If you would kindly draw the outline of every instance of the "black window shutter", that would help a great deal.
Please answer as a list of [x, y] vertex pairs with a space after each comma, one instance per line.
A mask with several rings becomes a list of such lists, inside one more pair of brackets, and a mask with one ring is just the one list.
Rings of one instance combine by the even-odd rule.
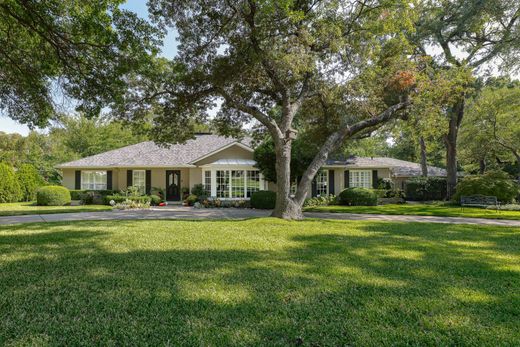
[[311, 193], [312, 197], [316, 197], [317, 195], [317, 189], [316, 178], [314, 178], [311, 184]]
[[151, 191], [151, 170], [146, 170], [146, 181], [145, 186], [146, 194], [149, 195], [150, 195]]
[[127, 187], [129, 187], [133, 185], [133, 171], [131, 170], [127, 170]]
[[378, 170], [372, 170], [372, 185], [374, 189], [377, 189], [378, 187]]
[[107, 172], [107, 190], [112, 190], [113, 185], [112, 180], [112, 172], [113, 171], [109, 170]]
[[75, 188], [76, 190], [80, 190], [81, 188], [81, 172], [80, 170], [76, 170], [75, 173]]
[[329, 194], [335, 194], [335, 190], [334, 185], [335, 187], [334, 176], [334, 170], [328, 170], [329, 176], [328, 185], [329, 183]]
[[344, 173], [344, 189], [349, 188], [349, 170], [345, 170]]

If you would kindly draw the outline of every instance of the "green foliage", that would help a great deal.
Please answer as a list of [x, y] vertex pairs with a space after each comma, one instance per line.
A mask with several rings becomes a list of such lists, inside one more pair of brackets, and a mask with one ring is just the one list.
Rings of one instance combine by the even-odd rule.
[[253, 193], [250, 200], [251, 206], [252, 208], [263, 209], [274, 209], [276, 202], [276, 193], [271, 191], [259, 191]]
[[[293, 142], [291, 154], [291, 180], [294, 181], [303, 174], [305, 170], [312, 161], [317, 151], [316, 145], [307, 140], [306, 135], [302, 135]], [[270, 139], [263, 142], [255, 148], [254, 154], [254, 158], [260, 171], [264, 176], [265, 179], [272, 182], [276, 182], [276, 155], [273, 141]]]
[[415, 177], [410, 179], [405, 182], [405, 186], [406, 196], [407, 200], [416, 201], [446, 200], [447, 188], [446, 178], [442, 177]]
[[338, 196], [338, 202], [340, 205], [359, 206], [373, 206], [377, 205], [377, 200], [378, 196], [376, 192], [372, 189], [362, 188], [356, 188], [348, 188], [342, 191]]
[[0, 9], [0, 41], [3, 45], [0, 61], [0, 109], [4, 110], [10, 117], [31, 126], [44, 127], [48, 125], [48, 120], [56, 116], [56, 96], [73, 99], [79, 110], [83, 110], [92, 115], [97, 115], [103, 107], [120, 98], [127, 89], [127, 83], [132, 74], [144, 67], [157, 50], [159, 32], [151, 27], [147, 21], [139, 18], [137, 14], [119, 9], [121, 0], [84, 0], [79, 7], [76, 1], [68, 0], [52, 0], [24, 2], [9, 0], [2, 2]]
[[337, 200], [335, 195], [329, 194], [331, 195], [325, 195], [318, 197], [314, 197], [305, 199], [303, 207], [327, 206], [335, 204]]
[[460, 201], [462, 196], [479, 195], [496, 196], [499, 201], [505, 203], [510, 203], [519, 195], [519, 187], [517, 183], [512, 180], [508, 175], [502, 172], [494, 171], [495, 172], [490, 172], [480, 176], [469, 176], [465, 177], [458, 183], [455, 195], [453, 197], [453, 201]]
[[184, 201], [184, 202], [188, 204], [188, 206], [193, 206], [198, 200], [198, 199], [197, 195], [191, 194], [189, 195], [188, 195]]
[[44, 181], [37, 171], [33, 165], [29, 164], [22, 164], [16, 172], [16, 176], [22, 193], [22, 201], [31, 201], [35, 200], [36, 196], [36, 192], [38, 188], [44, 185]]
[[58, 206], [69, 205], [71, 201], [71, 196], [69, 191], [67, 188], [60, 186], [45, 186], [38, 189], [36, 199], [37, 205], [42, 206]]
[[19, 201], [22, 197], [22, 193], [13, 167], [5, 163], [0, 163], [0, 203], [4, 203], [13, 202]]
[[150, 195], [150, 202], [152, 206], [158, 206], [163, 200], [160, 196], [156, 195]]
[[394, 188], [394, 184], [392, 180], [389, 178], [378, 178], [377, 185], [378, 185], [378, 189], [389, 190]]
[[82, 190], [69, 190], [71, 197], [72, 200], [80, 200], [82, 199], [82, 195], [88, 192], [96, 193], [96, 194], [101, 196], [102, 197], [109, 195], [113, 195], [114, 194], [114, 190], [98, 190], [94, 191]]
[[198, 196], [205, 196], [206, 194], [206, 190], [203, 184], [196, 184], [192, 187], [191, 194]]

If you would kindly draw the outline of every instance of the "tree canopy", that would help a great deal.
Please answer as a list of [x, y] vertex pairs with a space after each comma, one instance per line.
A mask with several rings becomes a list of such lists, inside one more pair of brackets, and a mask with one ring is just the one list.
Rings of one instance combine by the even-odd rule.
[[77, 108], [87, 113], [97, 115], [102, 108], [118, 100], [126, 90], [126, 76], [136, 71], [153, 56], [161, 36], [159, 32], [134, 13], [120, 9], [121, 0], [85, 0], [80, 3], [72, 0], [5, 0], [0, 2], [0, 111], [12, 118], [31, 127], [45, 127], [57, 112], [62, 98], [70, 98]]

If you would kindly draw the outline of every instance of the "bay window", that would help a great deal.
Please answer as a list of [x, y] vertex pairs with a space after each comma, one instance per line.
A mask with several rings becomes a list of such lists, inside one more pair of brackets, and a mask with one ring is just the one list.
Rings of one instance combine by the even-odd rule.
[[81, 171], [81, 190], [107, 190], [107, 171]]
[[370, 170], [351, 170], [349, 173], [349, 187], [371, 188], [372, 186], [372, 171]]
[[229, 190], [229, 171], [227, 170], [217, 170], [216, 173], [216, 196], [219, 198], [228, 198], [230, 193]]
[[138, 188], [138, 189], [141, 194], [145, 194], [146, 186], [146, 175], [145, 170], [133, 170], [133, 186]]
[[211, 186], [212, 188], [211, 179], [211, 171], [207, 170], [208, 171], [204, 171], [204, 187], [207, 196], [211, 196]]
[[247, 173], [247, 197], [250, 198], [253, 193], [259, 191], [260, 189], [260, 174], [258, 170], [248, 170]]

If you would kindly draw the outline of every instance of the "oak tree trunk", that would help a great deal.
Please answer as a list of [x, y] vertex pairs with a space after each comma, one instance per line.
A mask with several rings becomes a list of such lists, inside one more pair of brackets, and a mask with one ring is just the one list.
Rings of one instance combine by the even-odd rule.
[[428, 175], [427, 158], [426, 149], [426, 145], [423, 137], [421, 135], [420, 140], [420, 148], [421, 160], [420, 160], [422, 175], [423, 177], [427, 177]]
[[447, 185], [447, 199], [451, 199], [455, 191], [457, 183], [457, 141], [459, 129], [464, 113], [464, 95], [462, 95], [460, 99], [455, 103], [449, 111], [449, 127], [447, 135], [445, 136], [446, 154]]
[[282, 139], [276, 143], [276, 156], [277, 194], [275, 208], [270, 216], [290, 220], [299, 220], [303, 219], [302, 204], [297, 203], [294, 199], [290, 197], [290, 189], [291, 185], [290, 176], [290, 168], [292, 144], [290, 140]]

